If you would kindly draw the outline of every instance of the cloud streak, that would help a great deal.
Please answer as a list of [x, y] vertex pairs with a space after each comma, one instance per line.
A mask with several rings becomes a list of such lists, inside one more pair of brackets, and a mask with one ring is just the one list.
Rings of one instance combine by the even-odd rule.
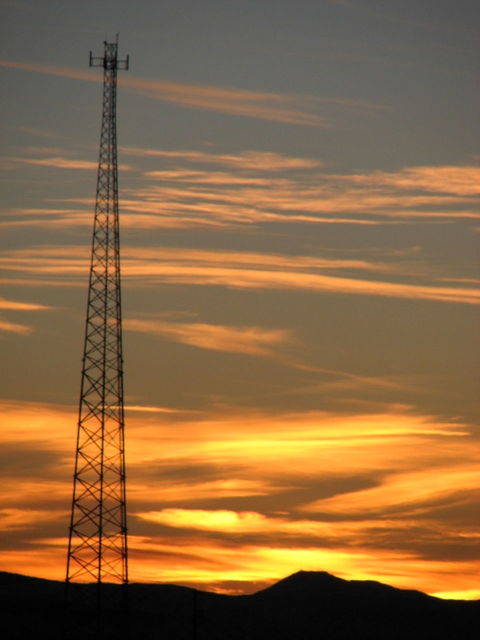
[[173, 323], [157, 320], [149, 320], [127, 319], [124, 326], [128, 330], [158, 335], [177, 342], [205, 349], [258, 356], [273, 357], [275, 354], [272, 348], [283, 344], [292, 342], [292, 335], [290, 331], [278, 329], [266, 329], [259, 327], [238, 327], [224, 326], [201, 323]]
[[[0, 310], [19, 312], [25, 312], [47, 310], [51, 309], [51, 307], [42, 304], [21, 302], [10, 300], [0, 297]], [[1, 317], [0, 318], [0, 332], [12, 333], [19, 335], [30, 335], [33, 331], [33, 327], [24, 324], [8, 321]]]
[[[322, 273], [322, 271], [339, 272], [346, 270], [357, 271], [375, 271], [387, 274], [401, 275], [401, 270], [365, 261], [331, 260], [305, 256], [290, 257], [282, 255], [164, 248], [160, 250], [126, 248], [123, 253], [123, 272], [125, 277], [145, 286], [157, 283], [223, 287], [256, 290], [283, 290], [321, 292], [333, 294], [354, 295], [394, 298], [415, 301], [428, 301], [474, 305], [480, 304], [480, 293], [478, 289], [461, 286], [434, 286], [427, 284], [402, 283], [362, 277], [347, 277]], [[35, 249], [5, 253], [0, 258], [0, 266], [12, 272], [42, 275], [83, 276], [87, 255], [84, 248], [69, 247], [68, 253], [59, 248]]]
[[[362, 225], [423, 224], [478, 219], [477, 196], [478, 169], [472, 166], [456, 167], [411, 167], [390, 173], [374, 171], [366, 174], [338, 175], [309, 166], [293, 168], [286, 173], [282, 170], [266, 175], [266, 170], [249, 169], [244, 156], [239, 153], [237, 167], [229, 156], [190, 151], [180, 152], [133, 150], [145, 157], [158, 157], [165, 164], [179, 158], [184, 166], [171, 166], [144, 172], [148, 181], [144, 187], [128, 192], [126, 204], [127, 210], [145, 210], [182, 217], [186, 215], [194, 216], [198, 219], [215, 218], [223, 223], [239, 225], [290, 223], [314, 224], [319, 223]], [[231, 171], [213, 171], [210, 166], [216, 162]], [[283, 159], [277, 158], [271, 164], [281, 165]], [[201, 171], [192, 164], [203, 164]], [[265, 158], [265, 165], [269, 166], [270, 161]]]
[[[164, 283], [222, 286], [249, 289], [271, 289], [304, 290], [359, 295], [367, 295], [418, 300], [472, 304], [480, 304], [480, 292], [472, 288], [436, 287], [432, 286], [333, 276], [315, 272], [315, 266], [321, 269], [322, 261], [315, 265], [315, 259], [309, 264], [309, 257], [300, 256], [294, 260], [295, 266], [282, 256], [269, 256], [265, 258], [256, 254], [241, 254], [226, 252], [205, 252], [182, 250], [178, 252], [167, 250], [163, 252], [154, 252], [156, 261], [149, 264], [142, 261], [130, 260], [126, 256], [125, 269], [127, 276], [136, 277], [140, 275], [154, 277], [159, 275]], [[342, 262], [322, 263], [325, 268], [342, 269]], [[270, 269], [268, 264], [270, 258]]]
[[319, 115], [313, 112], [318, 103], [315, 98], [300, 96], [244, 90], [231, 88], [222, 88], [205, 85], [190, 85], [133, 78], [122, 79], [121, 84], [127, 88], [135, 90], [151, 98], [174, 103], [186, 107], [213, 111], [225, 114], [267, 120], [280, 123], [317, 127], [326, 127], [330, 124]]
[[[123, 87], [154, 99], [173, 103], [185, 107], [213, 111], [225, 114], [266, 120], [286, 124], [320, 127], [329, 126], [326, 120], [315, 112], [322, 101], [313, 97], [261, 92], [232, 88], [224, 88], [205, 85], [185, 84], [138, 78], [127, 76], [118, 80]], [[98, 83], [102, 81], [101, 75], [75, 69], [37, 63], [19, 62], [8, 60], [0, 60], [0, 66], [73, 79]], [[372, 108], [369, 105], [341, 100], [330, 99], [330, 101], [360, 108]]]
[[59, 157], [37, 158], [14, 158], [13, 160], [18, 163], [28, 164], [53, 168], [76, 170], [88, 170], [93, 171], [97, 169], [98, 163], [90, 161], [76, 160], [68, 158]]
[[313, 169], [321, 168], [325, 164], [318, 159], [314, 159], [286, 156], [278, 153], [262, 151], [245, 151], [234, 154], [221, 154], [195, 150], [164, 150], [124, 146], [120, 148], [122, 153], [139, 157], [156, 158], [162, 158], [168, 160], [177, 160], [196, 163], [218, 165], [244, 171], [271, 172]]
[[375, 171], [369, 174], [356, 174], [346, 177], [338, 178], [357, 185], [364, 185], [412, 191], [416, 190], [452, 194], [463, 196], [480, 196], [480, 167], [468, 166], [429, 166], [405, 168], [397, 172], [387, 172]]
[[33, 332], [33, 328], [30, 326], [18, 323], [11, 322], [4, 319], [0, 317], [0, 332], [11, 333], [19, 335], [28, 335]]
[[46, 310], [51, 308], [43, 304], [33, 303], [28, 303], [9, 300], [0, 297], [0, 309], [5, 310], [23, 311], [27, 311]]
[[[265, 228], [280, 225], [339, 225], [372, 227], [403, 225], [470, 223], [480, 219], [478, 208], [478, 168], [471, 166], [407, 167], [395, 172], [373, 172], [340, 175], [326, 171], [321, 161], [309, 158], [290, 157], [273, 152], [244, 151], [234, 154], [217, 153], [195, 150], [169, 150], [126, 147], [123, 152], [139, 159], [141, 182], [133, 178], [131, 187], [124, 188], [121, 202], [122, 224], [125, 228], [146, 229], [208, 229], [220, 232], [245, 229], [248, 233], [252, 227]], [[79, 227], [91, 224], [89, 213], [94, 208], [91, 199], [72, 198], [63, 200], [86, 208], [82, 211], [52, 208], [51, 201], [43, 207], [8, 210], [0, 226], [15, 228], [29, 224], [41, 227], [48, 225], [56, 228]], [[10, 170], [20, 163], [63, 169], [94, 170], [96, 163], [52, 154], [52, 150], [44, 148], [45, 157], [21, 157], [8, 159]], [[132, 166], [124, 164], [123, 169], [134, 171]]]
[[[98, 162], [88, 161], [78, 159], [66, 158], [58, 156], [51, 156], [53, 157], [39, 158], [16, 157], [9, 160], [13, 162], [23, 164], [28, 164], [52, 168], [72, 170], [84, 170], [95, 171], [98, 167]], [[121, 163], [118, 168], [122, 171], [127, 171], [132, 170], [132, 167]]]
[[470, 496], [475, 500], [480, 477], [478, 467], [465, 464], [455, 465], [406, 473], [389, 475], [383, 479], [380, 486], [318, 501], [304, 506], [302, 510], [312, 513], [317, 511], [342, 514], [342, 518], [351, 518], [359, 514], [389, 514], [393, 517], [400, 515], [411, 517], [433, 511], [445, 503], [454, 504], [458, 501], [465, 502]]

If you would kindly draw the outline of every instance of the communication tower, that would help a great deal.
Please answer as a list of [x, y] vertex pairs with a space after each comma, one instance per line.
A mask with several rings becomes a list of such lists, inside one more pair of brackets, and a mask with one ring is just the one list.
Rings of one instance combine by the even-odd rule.
[[[111, 594], [121, 592], [123, 614], [127, 611], [128, 560], [127, 543], [123, 368], [122, 343], [120, 259], [116, 110], [117, 70], [128, 69], [130, 59], [118, 60], [118, 35], [115, 42], [104, 42], [104, 53], [102, 57], [94, 57], [90, 51], [90, 66], [103, 68], [103, 101], [96, 197], [91, 255], [75, 460], [75, 464], [66, 574], [67, 599], [75, 609], [78, 593], [95, 592], [94, 631], [85, 630], [84, 636], [97, 638], [110, 637], [106, 629], [111, 607]], [[105, 583], [114, 583], [122, 586], [114, 588]], [[126, 625], [122, 625], [122, 634], [127, 633]], [[80, 585], [76, 583], [93, 583], [97, 585]]]

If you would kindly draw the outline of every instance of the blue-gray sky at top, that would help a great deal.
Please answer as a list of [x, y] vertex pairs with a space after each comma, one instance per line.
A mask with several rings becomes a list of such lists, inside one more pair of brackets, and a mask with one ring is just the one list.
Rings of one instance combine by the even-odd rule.
[[[2, 352], [3, 455], [8, 462], [3, 529], [18, 531], [7, 568], [43, 576], [63, 562], [64, 515], [70, 471], [77, 395], [101, 105], [101, 69], [88, 70], [88, 51], [101, 56], [103, 43], [120, 34], [120, 57], [130, 53], [130, 70], [119, 72], [118, 121], [122, 230], [127, 407], [129, 419], [132, 556], [138, 579], [161, 579], [242, 589], [299, 568], [324, 568], [348, 577], [366, 576], [441, 593], [473, 594], [478, 513], [473, 489], [478, 486], [478, 266], [478, 48], [479, 4], [472, 0], [343, 0], [71, 2], [12, 0], [0, 4], [2, 95], [0, 337]], [[57, 497], [39, 499], [26, 479], [31, 474]], [[204, 568], [200, 548], [219, 554], [216, 572]], [[44, 556], [28, 551], [41, 541]]]

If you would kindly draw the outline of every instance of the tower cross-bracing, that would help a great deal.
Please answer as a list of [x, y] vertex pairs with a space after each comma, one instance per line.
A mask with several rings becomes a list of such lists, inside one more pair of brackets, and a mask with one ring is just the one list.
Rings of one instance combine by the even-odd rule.
[[103, 57], [94, 57], [90, 52], [90, 66], [103, 67], [103, 103], [97, 183], [81, 381], [73, 490], [69, 535], [66, 580], [68, 593], [71, 583], [86, 582], [98, 583], [97, 606], [102, 609], [101, 583], [128, 584], [124, 417], [124, 406], [121, 301], [116, 109], [117, 69], [128, 69], [128, 58], [118, 61], [118, 36], [116, 42], [105, 42]]

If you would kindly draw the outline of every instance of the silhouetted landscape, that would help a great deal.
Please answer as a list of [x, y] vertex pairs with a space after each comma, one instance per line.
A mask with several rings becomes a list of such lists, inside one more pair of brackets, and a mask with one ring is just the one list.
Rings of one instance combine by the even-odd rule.
[[[355, 640], [433, 639], [468, 640], [480, 637], [480, 601], [458, 601], [438, 599], [416, 591], [400, 590], [374, 581], [346, 581], [323, 572], [308, 572], [300, 571], [253, 595], [231, 596], [211, 593], [174, 585], [152, 584], [129, 584], [130, 616], [130, 640], [166, 639], [171, 640], [287, 640]], [[64, 583], [0, 572], [0, 583], [3, 629], [9, 630], [3, 638], [23, 640], [38, 637], [53, 639], [62, 637], [65, 612]], [[86, 638], [86, 626], [92, 618], [92, 609], [85, 605], [74, 624], [70, 624], [68, 638]], [[108, 622], [105, 637], [123, 637], [112, 621], [120, 619], [115, 613]], [[120, 588], [109, 584], [106, 589], [115, 596]], [[96, 586], [80, 586], [90, 596]]]

